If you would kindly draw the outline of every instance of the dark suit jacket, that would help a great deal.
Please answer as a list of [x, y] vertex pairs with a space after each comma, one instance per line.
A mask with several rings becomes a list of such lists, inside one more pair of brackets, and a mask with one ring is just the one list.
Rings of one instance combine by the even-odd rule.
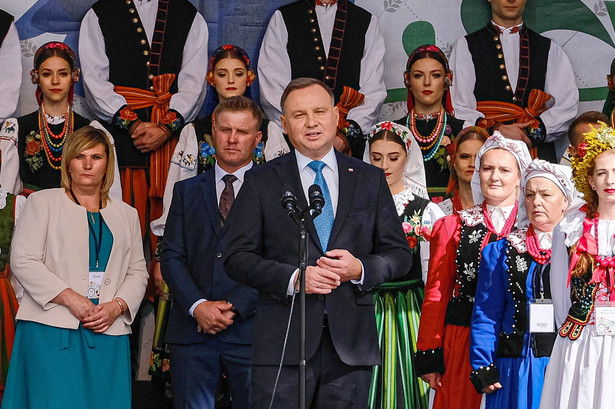
[[255, 311], [257, 295], [257, 291], [231, 279], [224, 273], [222, 261], [221, 230], [215, 183], [215, 171], [213, 169], [200, 175], [177, 183], [174, 187], [173, 198], [166, 223], [161, 261], [162, 274], [171, 291], [174, 300], [169, 319], [166, 335], [166, 342], [184, 344], [204, 342], [210, 335], [198, 332], [196, 319], [189, 315], [189, 310], [193, 303], [202, 298], [213, 301], [229, 300], [238, 311], [233, 324], [225, 330], [216, 335], [222, 341], [241, 344], [251, 344], [253, 336], [253, 316]]
[[[338, 354], [345, 364], [356, 366], [380, 364], [373, 296], [365, 291], [378, 284], [406, 274], [411, 266], [412, 260], [384, 174], [380, 169], [336, 152], [339, 171], [339, 202], [329, 244], [329, 249], [347, 249], [364, 264], [364, 284], [361, 288], [350, 282], [343, 283], [329, 295], [306, 295], [306, 360], [313, 356], [319, 344], [326, 310], [330, 334]], [[280, 198], [286, 189], [297, 195], [299, 207], [305, 208], [306, 204], [294, 152], [260, 166], [250, 171], [229, 215], [225, 265], [227, 273], [234, 279], [259, 290], [256, 328], [252, 363], [258, 365], [275, 365], [279, 363], [290, 307], [287, 289], [290, 278], [298, 265], [299, 228], [280, 205]], [[297, 299], [284, 362], [288, 365], [297, 365], [299, 358], [299, 304]], [[315, 260], [323, 255], [314, 225], [310, 222], [308, 226], [310, 236], [308, 265], [315, 265]]]

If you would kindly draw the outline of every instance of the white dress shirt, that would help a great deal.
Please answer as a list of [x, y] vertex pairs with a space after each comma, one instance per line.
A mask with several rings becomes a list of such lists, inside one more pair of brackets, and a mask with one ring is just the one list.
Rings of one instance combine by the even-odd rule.
[[[548, 108], [540, 117], [544, 124], [547, 132], [546, 141], [553, 142], [563, 137], [567, 132], [569, 124], [576, 117], [578, 106], [579, 96], [571, 63], [562, 48], [551, 40], [548, 57], [544, 91], [553, 97], [547, 104]], [[451, 89], [451, 96], [456, 117], [474, 125], [477, 119], [485, 116], [476, 109], [477, 103], [474, 93], [476, 78], [472, 57], [465, 37], [461, 37], [452, 51], [449, 61], [454, 74], [454, 80]], [[516, 91], [519, 69], [520, 34], [496, 25], [504, 31], [500, 36], [507, 73], [513, 92]]]
[[[110, 122], [115, 114], [126, 102], [125, 98], [113, 91], [114, 85], [109, 82], [109, 60], [105, 52], [105, 43], [96, 13], [91, 8], [86, 14], [82, 22], [79, 37], [79, 53], [85, 93], [88, 104], [96, 116], [105, 121]], [[202, 15], [197, 12], [192, 23], [183, 49], [181, 70], [177, 76], [177, 92], [171, 97], [169, 108], [177, 111], [182, 115], [186, 123], [194, 119], [203, 103], [206, 93], [206, 86], [208, 30], [206, 23]], [[143, 25], [149, 43], [151, 44], [158, 7], [158, 0], [148, 1], [135, 1], [134, 5]]]
[[[261, 104], [268, 119], [274, 121], [279, 125], [281, 112], [280, 99], [285, 88], [292, 79], [291, 63], [287, 52], [288, 34], [281, 11], [277, 10], [272, 17], [265, 33], [259, 54], [258, 69]], [[365, 45], [360, 70], [359, 91], [366, 96], [364, 102], [359, 106], [349, 111], [347, 118], [356, 121], [365, 134], [375, 124], [380, 114], [381, 107], [386, 97], [386, 89], [383, 77], [385, 44], [376, 19], [373, 15], [365, 35]], [[316, 5], [315, 9], [325, 54], [328, 56], [337, 9], [337, 4], [328, 7]]]
[[[331, 200], [334, 217], [336, 216], [339, 196], [339, 178], [338, 165], [334, 148], [331, 149], [320, 161], [324, 162], [326, 165], [322, 170], [322, 174], [325, 179]], [[303, 155], [295, 149], [295, 153], [302, 186], [306, 199], [309, 197], [308, 192], [310, 186], [314, 184], [316, 172], [307, 165], [313, 160]], [[287, 288], [287, 294], [292, 295], [295, 291], [294, 283], [300, 269], [296, 269], [290, 279]], [[361, 276], [360, 280], [350, 280], [354, 284], [361, 285], [363, 281], [364, 266], [360, 260], [361, 266]]]
[[[248, 164], [234, 172], [235, 173], [229, 173], [237, 177], [233, 184], [234, 195], [236, 199], [236, 197], [243, 184], [246, 172], [252, 168], [254, 162], [249, 162]], [[216, 163], [214, 168], [215, 174], [216, 193], [217, 199], [217, 203], [219, 204], [221, 195], [226, 183], [222, 180], [225, 175], [229, 174], [228, 172], [225, 171]], [[190, 307], [189, 312], [190, 316], [194, 316], [194, 311], [197, 306], [207, 300], [203, 298], [198, 300]]]
[[21, 48], [18, 33], [13, 22], [12, 22], [0, 48], [0, 94], [2, 97], [0, 100], [0, 126], [8, 118], [13, 115], [17, 107], [19, 98], [22, 79], [22, 71]]

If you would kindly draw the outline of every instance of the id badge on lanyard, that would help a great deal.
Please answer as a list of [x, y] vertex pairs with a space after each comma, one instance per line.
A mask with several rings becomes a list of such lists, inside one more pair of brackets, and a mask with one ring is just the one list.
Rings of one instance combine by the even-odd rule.
[[554, 306], [551, 299], [532, 299], [529, 303], [529, 331], [532, 333], [550, 333], [555, 331]]

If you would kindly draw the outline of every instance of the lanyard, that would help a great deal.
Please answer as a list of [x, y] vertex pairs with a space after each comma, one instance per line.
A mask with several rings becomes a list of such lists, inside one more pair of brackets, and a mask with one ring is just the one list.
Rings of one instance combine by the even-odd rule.
[[544, 279], [544, 275], [545, 271], [551, 263], [549, 262], [542, 265], [536, 263], [539, 268], [536, 275], [535, 274], [534, 283], [534, 291], [536, 294], [537, 283], [536, 281], [540, 282], [539, 283], [538, 291], [540, 295], [540, 299], [544, 299], [545, 292]]
[[[97, 239], [93, 226], [91, 221], [90, 223], [90, 218], [87, 218], [88, 222], [88, 226], [94, 240], [95, 249], [96, 255], [96, 268], [100, 267], [99, 266], [99, 256], [102, 245], [102, 239], [103, 223], [104, 219], [100, 210], [102, 207], [102, 201], [99, 201], [99, 234]], [[76, 204], [81, 206], [79, 201], [76, 197], [74, 193], [71, 188], [70, 192], [72, 197]]]
[[96, 266], [94, 267], [98, 268], [99, 266], [99, 256], [102, 244], [103, 221], [102, 214], [99, 213], [99, 234], [97, 239], [92, 223], [88, 217], [88, 226], [94, 240], [96, 256]]

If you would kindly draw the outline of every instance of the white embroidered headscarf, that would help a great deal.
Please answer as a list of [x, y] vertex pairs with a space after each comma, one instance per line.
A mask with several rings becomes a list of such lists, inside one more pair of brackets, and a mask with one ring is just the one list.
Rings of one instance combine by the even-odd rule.
[[[572, 169], [568, 166], [553, 164], [547, 161], [539, 159], [534, 159], [528, 166], [522, 175], [521, 188], [522, 195], [525, 196], [526, 187], [529, 180], [536, 177], [540, 177], [545, 178], [551, 181], [562, 191], [568, 202], [569, 207], [574, 197], [574, 186], [572, 180]], [[518, 225], [520, 229], [529, 225], [529, 220], [527, 216], [527, 211], [525, 205], [525, 201], [520, 198], [518, 214]]]
[[368, 143], [364, 153], [364, 161], [370, 164], [369, 150], [369, 143], [378, 132], [385, 130], [391, 131], [401, 138], [406, 148], [407, 158], [406, 164], [402, 175], [404, 186], [414, 194], [421, 197], [428, 199], [429, 197], [427, 192], [425, 172], [422, 154], [419, 147], [408, 128], [402, 125], [389, 121], [385, 121], [379, 123], [372, 127], [368, 135]]
[[493, 135], [489, 137], [479, 151], [476, 158], [475, 165], [475, 171], [472, 178], [471, 185], [474, 203], [479, 204], [483, 203], [485, 198], [480, 187], [480, 182], [479, 173], [482, 157], [486, 152], [492, 149], [502, 149], [510, 153], [515, 157], [521, 173], [522, 174], [532, 160], [526, 144], [521, 141], [509, 139], [505, 137], [499, 132], [495, 131]]

